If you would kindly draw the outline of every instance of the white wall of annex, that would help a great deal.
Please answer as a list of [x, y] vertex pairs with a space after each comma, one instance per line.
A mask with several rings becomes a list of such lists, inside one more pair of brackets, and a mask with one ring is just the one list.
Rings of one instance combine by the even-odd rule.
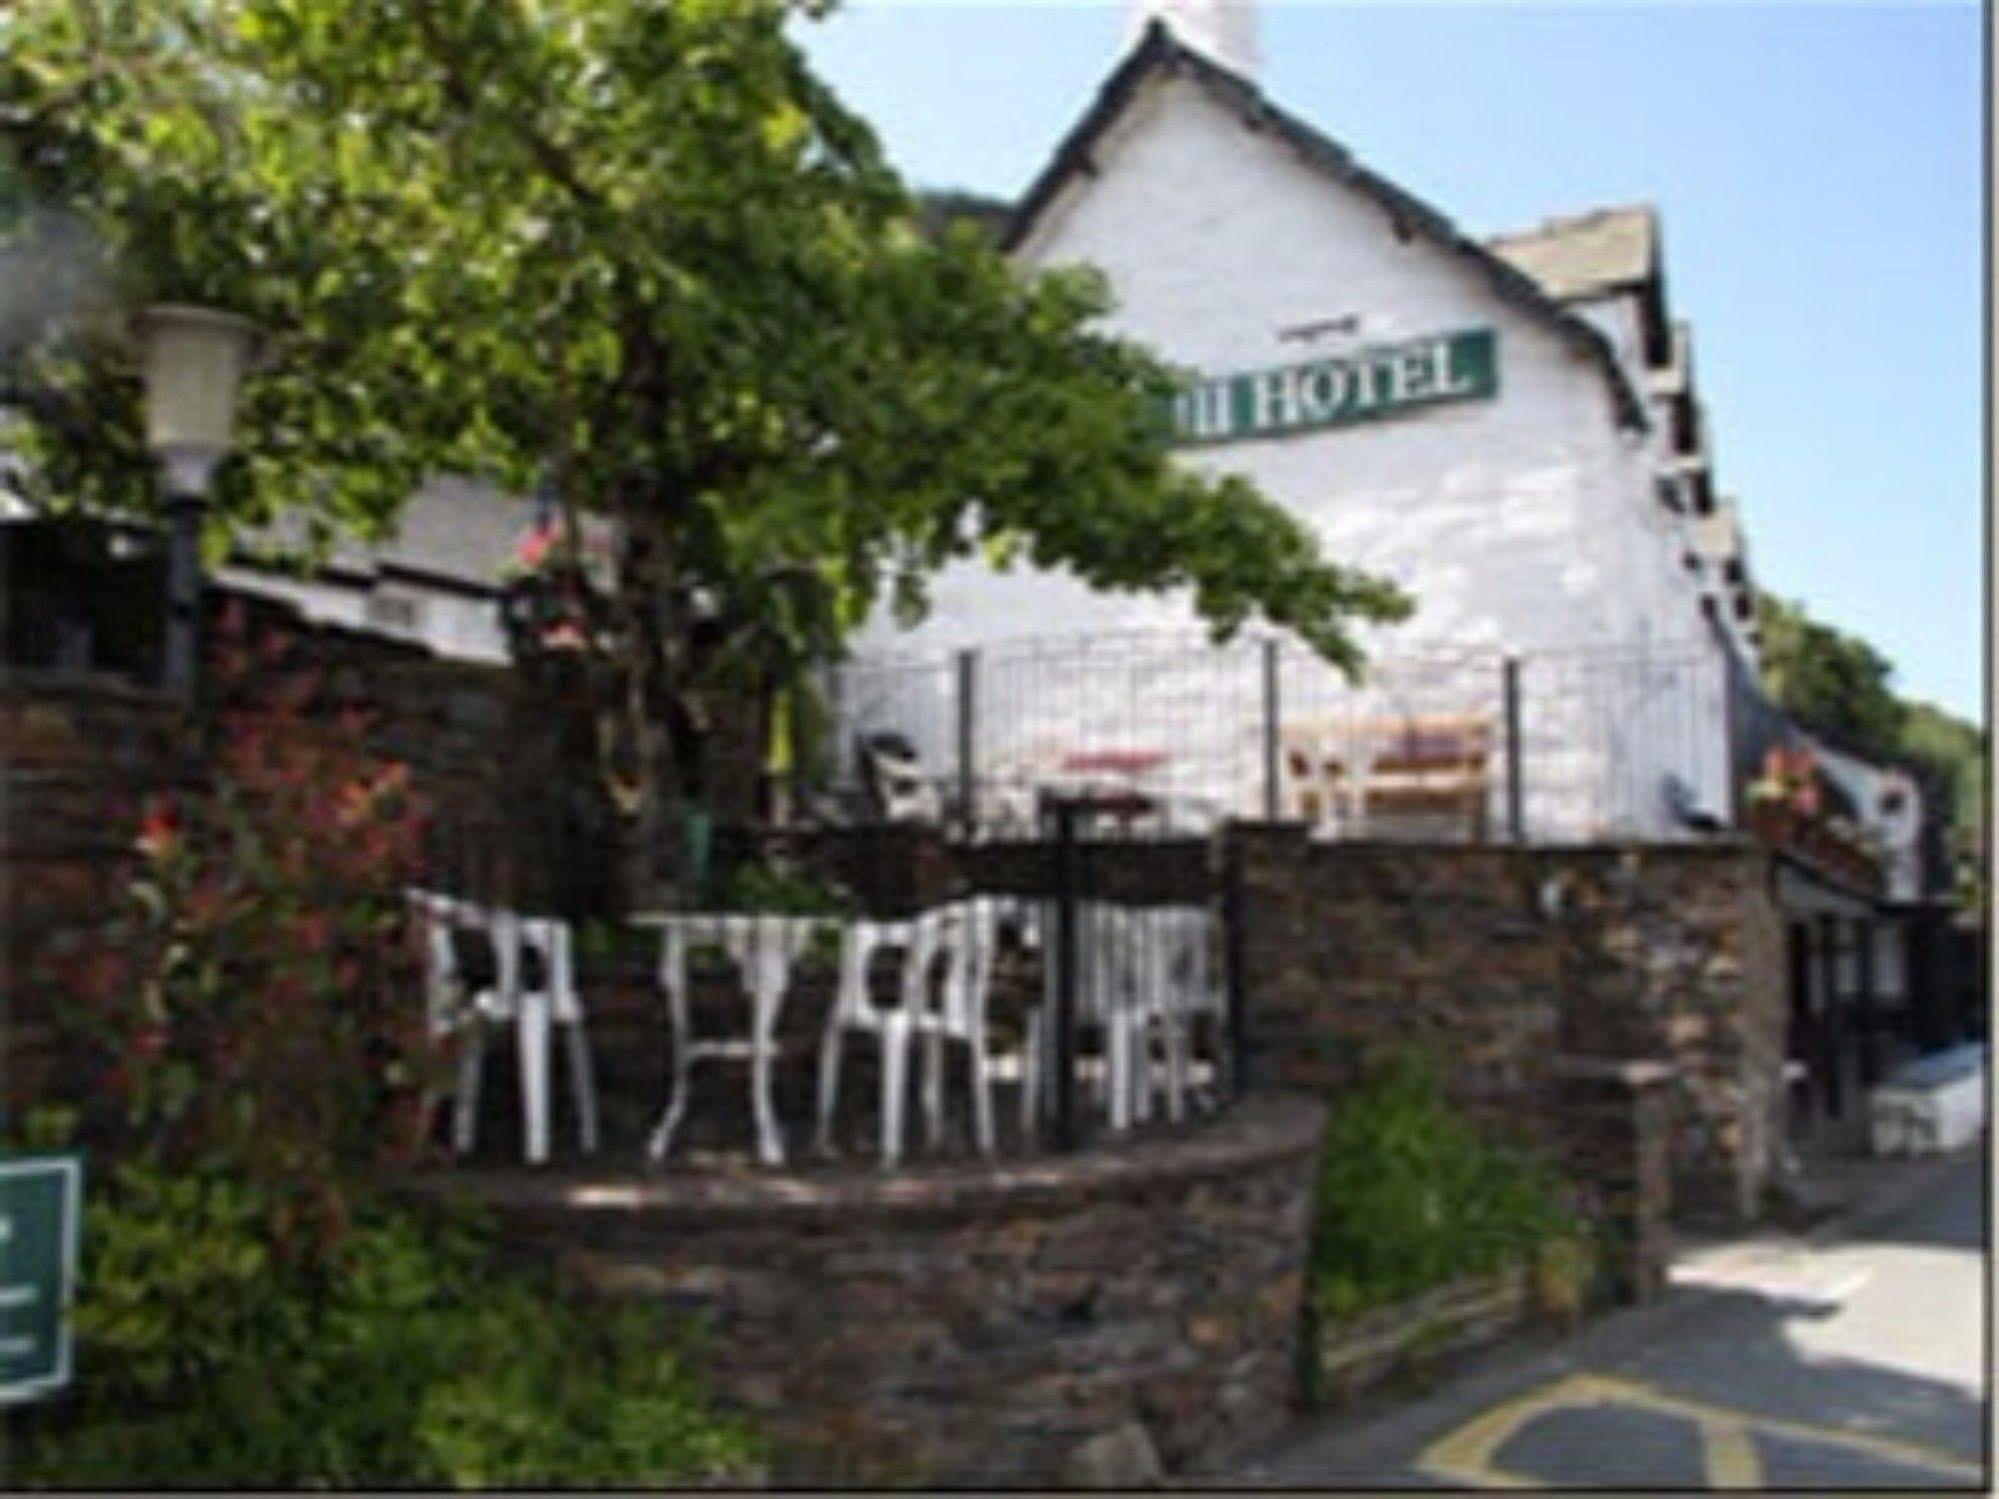
[[489, 600], [476, 599], [445, 591], [377, 582], [373, 588], [412, 600], [418, 611], [416, 628], [391, 627], [369, 616], [367, 605], [372, 589], [258, 569], [227, 565], [217, 571], [218, 580], [228, 586], [294, 605], [307, 620], [412, 641], [450, 659], [505, 665], [510, 658], [496, 605]]

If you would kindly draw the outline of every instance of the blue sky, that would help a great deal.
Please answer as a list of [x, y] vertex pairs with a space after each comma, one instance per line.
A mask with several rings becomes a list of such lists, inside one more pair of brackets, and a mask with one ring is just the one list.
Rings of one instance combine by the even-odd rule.
[[[1265, 91], [1468, 230], [1483, 235], [1599, 205], [1650, 200], [1663, 214], [1668, 298], [1692, 324], [1720, 491], [1741, 499], [1758, 583], [1871, 642], [1895, 663], [1900, 690], [1978, 718], [1983, 698], [1981, 12], [1971, 3], [1768, 4], [1322, 3], [1264, 0], [1260, 20]], [[1118, 57], [1125, 32], [1121, 0], [1031, 0], [1003, 5], [937, 0], [853, 0], [830, 19], [798, 30], [817, 67], [878, 130], [891, 157], [913, 183], [1018, 195]]]

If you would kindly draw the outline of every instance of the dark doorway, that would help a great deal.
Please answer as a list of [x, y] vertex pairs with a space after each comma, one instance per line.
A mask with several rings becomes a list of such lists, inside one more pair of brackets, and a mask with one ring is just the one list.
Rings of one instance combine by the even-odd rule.
[[1793, 1121], [1799, 1124], [1808, 1122], [1812, 1099], [1821, 1087], [1817, 1065], [1817, 1029], [1811, 998], [1812, 987], [1810, 930], [1808, 924], [1793, 921], [1787, 925], [1788, 953], [1787, 975], [1788, 1015], [1786, 1059], [1805, 1067], [1808, 1084], [1793, 1093], [1793, 1108], [1806, 1116]]

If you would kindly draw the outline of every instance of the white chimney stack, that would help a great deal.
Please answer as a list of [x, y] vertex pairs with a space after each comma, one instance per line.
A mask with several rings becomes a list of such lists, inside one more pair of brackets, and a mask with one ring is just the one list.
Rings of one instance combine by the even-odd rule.
[[1162, 19], [1178, 40], [1247, 79], [1255, 80], [1259, 70], [1260, 56], [1257, 41], [1257, 18], [1254, 0], [1128, 0], [1126, 45], [1131, 47], [1153, 18]]

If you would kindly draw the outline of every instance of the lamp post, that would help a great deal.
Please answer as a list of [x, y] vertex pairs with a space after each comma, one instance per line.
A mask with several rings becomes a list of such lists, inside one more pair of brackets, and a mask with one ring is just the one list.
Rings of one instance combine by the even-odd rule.
[[163, 303], [146, 308], [136, 320], [143, 378], [147, 446], [160, 466], [167, 492], [169, 521], [167, 608], [162, 683], [173, 694], [191, 695], [196, 673], [200, 578], [199, 527], [215, 468], [230, 446], [238, 386], [253, 357], [258, 331], [248, 319], [208, 308]]

